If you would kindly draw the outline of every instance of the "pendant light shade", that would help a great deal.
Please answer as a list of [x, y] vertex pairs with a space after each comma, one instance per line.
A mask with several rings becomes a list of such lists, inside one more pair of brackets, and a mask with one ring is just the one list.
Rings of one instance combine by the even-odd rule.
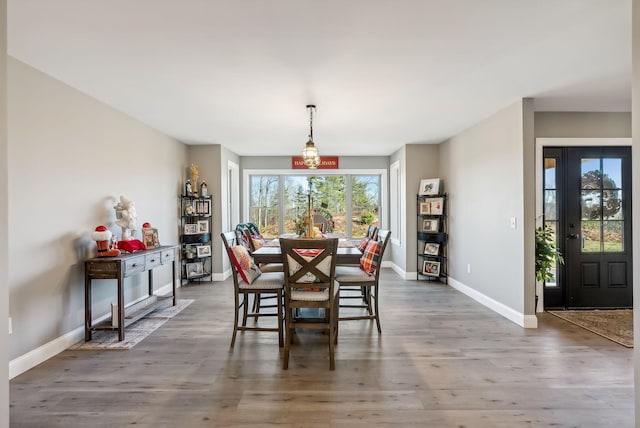
[[317, 106], [313, 105], [306, 105], [307, 109], [309, 109], [310, 115], [310, 128], [309, 139], [307, 142], [305, 147], [302, 152], [303, 161], [306, 166], [310, 169], [316, 169], [320, 164], [320, 157], [319, 152], [313, 141], [313, 112]]

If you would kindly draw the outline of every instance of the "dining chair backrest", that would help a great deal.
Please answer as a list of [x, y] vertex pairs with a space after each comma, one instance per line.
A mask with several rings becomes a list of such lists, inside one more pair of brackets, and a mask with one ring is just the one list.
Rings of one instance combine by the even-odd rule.
[[221, 237], [224, 245], [232, 272], [234, 283], [234, 285], [237, 289], [238, 285], [238, 274], [236, 266], [233, 262], [233, 258], [231, 254], [231, 247], [237, 244], [236, 231], [229, 231], [221, 233]]
[[375, 281], [377, 282], [379, 279], [380, 270], [382, 263], [383, 256], [391, 235], [391, 230], [386, 230], [380, 229], [376, 231], [377, 236], [376, 239], [380, 243], [381, 247], [379, 256], [378, 261], [375, 272]]
[[320, 239], [294, 239], [280, 238], [281, 251], [283, 255], [285, 284], [285, 297], [293, 291], [310, 290], [319, 291], [328, 291], [331, 297], [334, 291], [335, 271], [337, 257], [338, 238]]
[[366, 238], [373, 239], [377, 239], [378, 235], [378, 227], [374, 225], [370, 225], [367, 230], [366, 237]]

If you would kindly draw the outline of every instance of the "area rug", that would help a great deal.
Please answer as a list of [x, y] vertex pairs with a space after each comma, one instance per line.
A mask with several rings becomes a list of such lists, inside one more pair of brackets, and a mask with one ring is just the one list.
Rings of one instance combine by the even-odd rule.
[[185, 308], [195, 301], [192, 299], [178, 299], [175, 306], [170, 305], [165, 307], [161, 307], [128, 326], [125, 331], [125, 340], [118, 342], [118, 334], [117, 330], [97, 330], [92, 333], [92, 340], [88, 342], [81, 341], [71, 346], [69, 350], [126, 350], [131, 348], [150, 335], [150, 334], [179, 313]]
[[570, 322], [608, 339], [629, 348], [633, 348], [633, 311], [629, 309], [622, 309], [618, 310], [579, 310], [547, 311], [560, 318]]

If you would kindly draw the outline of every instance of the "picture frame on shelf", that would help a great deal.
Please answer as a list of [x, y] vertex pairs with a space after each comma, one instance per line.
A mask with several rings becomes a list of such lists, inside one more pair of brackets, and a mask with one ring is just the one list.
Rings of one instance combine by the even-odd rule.
[[201, 220], [197, 222], [197, 232], [195, 233], [209, 233], [209, 224], [208, 220]]
[[420, 202], [419, 207], [419, 214], [422, 215], [427, 215], [431, 214], [431, 207], [429, 202]]
[[209, 216], [211, 213], [211, 201], [207, 199], [202, 199], [204, 200], [199, 200], [195, 201], [195, 211], [196, 215], [205, 216]]
[[437, 256], [438, 256], [440, 247], [440, 243], [426, 242], [425, 245], [423, 252], [424, 255]]
[[142, 231], [143, 242], [147, 249], [154, 249], [160, 247], [158, 236], [158, 232], [157, 228], [143, 228]]
[[424, 219], [423, 218], [421, 231], [424, 232], [430, 233], [434, 233], [438, 232], [439, 228], [439, 220], [437, 219], [427, 218], [429, 219]]
[[196, 253], [198, 258], [207, 257], [211, 256], [211, 246], [209, 245], [202, 245], [196, 247]]
[[421, 179], [420, 184], [418, 195], [436, 195], [439, 193], [440, 181], [439, 177], [434, 179]]
[[201, 262], [193, 262], [191, 263], [187, 263], [185, 266], [187, 277], [188, 278], [200, 277], [204, 274], [203, 263]]
[[444, 210], [444, 199], [443, 197], [439, 197], [437, 198], [429, 198], [424, 201], [425, 203], [429, 203], [430, 216], [431, 215], [442, 215]]
[[194, 223], [187, 223], [185, 224], [184, 225], [184, 234], [187, 235], [191, 235], [199, 233], [198, 230], [198, 224]]
[[422, 272], [425, 275], [437, 277], [440, 275], [440, 262], [438, 261], [425, 260], [423, 263]]

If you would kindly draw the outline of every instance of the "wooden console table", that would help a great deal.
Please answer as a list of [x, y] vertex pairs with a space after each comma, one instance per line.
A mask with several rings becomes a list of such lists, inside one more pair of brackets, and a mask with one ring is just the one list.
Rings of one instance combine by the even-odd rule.
[[[93, 279], [117, 279], [118, 322], [117, 326], [119, 342], [124, 340], [126, 324], [130, 324], [155, 309], [157, 297], [153, 293], [153, 269], [172, 262], [172, 305], [176, 306], [176, 253], [178, 246], [161, 246], [155, 249], [133, 252], [114, 257], [95, 257], [85, 261], [85, 341], [91, 341], [92, 330], [101, 329], [115, 329], [113, 326], [92, 325], [91, 283]], [[142, 273], [148, 271], [148, 299], [154, 299], [151, 303], [144, 305], [142, 309], [128, 317], [125, 324], [125, 307], [123, 287], [124, 278]]]

